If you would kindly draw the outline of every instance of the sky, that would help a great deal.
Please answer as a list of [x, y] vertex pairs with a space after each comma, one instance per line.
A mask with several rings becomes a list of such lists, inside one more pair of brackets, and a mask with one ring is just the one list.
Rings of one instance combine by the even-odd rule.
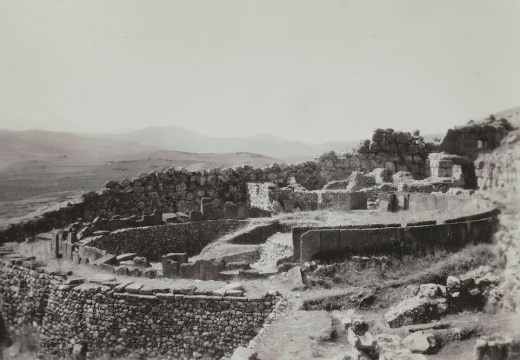
[[408, 130], [420, 129], [422, 133], [444, 132], [446, 128], [520, 105], [520, 2], [516, 0], [413, 0], [138, 0], [0, 0], [0, 129], [43, 129], [57, 131], [98, 133], [129, 131], [146, 127], [176, 125], [211, 136], [241, 136], [263, 133], [314, 143], [365, 138], [376, 127]]

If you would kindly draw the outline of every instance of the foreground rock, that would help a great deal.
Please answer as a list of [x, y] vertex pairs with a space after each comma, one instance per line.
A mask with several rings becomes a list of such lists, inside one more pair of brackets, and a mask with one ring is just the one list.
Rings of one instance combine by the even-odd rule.
[[447, 301], [444, 297], [432, 298], [416, 296], [404, 300], [390, 310], [383, 316], [388, 325], [393, 328], [409, 325], [427, 323], [433, 320], [440, 318], [441, 314], [446, 313], [448, 306]]
[[380, 334], [376, 336], [377, 350], [379, 354], [379, 360], [426, 360], [426, 358], [423, 354], [412, 353], [411, 350], [405, 347], [401, 344], [401, 340], [399, 336], [395, 335]]
[[403, 346], [409, 349], [414, 353], [421, 353], [425, 354], [434, 353], [438, 348], [438, 342], [434, 334], [430, 332], [420, 331], [407, 335], [402, 341]]

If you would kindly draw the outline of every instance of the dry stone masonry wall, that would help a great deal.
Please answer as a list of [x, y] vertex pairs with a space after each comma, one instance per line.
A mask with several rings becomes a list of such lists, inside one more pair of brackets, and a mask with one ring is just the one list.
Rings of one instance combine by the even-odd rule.
[[492, 150], [499, 146], [501, 142], [513, 128], [511, 124], [505, 119], [498, 120], [493, 115], [484, 121], [479, 123], [471, 122], [463, 126], [459, 126], [449, 130], [440, 143], [439, 150], [452, 154], [463, 155], [475, 159], [482, 152]]
[[[71, 358], [73, 353], [87, 352], [93, 357], [109, 354], [124, 356], [134, 353], [152, 357], [161, 354], [181, 359], [189, 359], [202, 357], [215, 359], [231, 355], [235, 348], [246, 345], [259, 331], [279, 299], [276, 293], [270, 293], [254, 298], [226, 296], [214, 296], [211, 292], [205, 295], [193, 295], [193, 289], [177, 289], [136, 286], [131, 283], [120, 283], [108, 282], [103, 284], [83, 283], [82, 279], [69, 278], [2, 262], [0, 266], [0, 308], [9, 334], [22, 333], [30, 329], [40, 333], [40, 349], [45, 354]], [[192, 295], [185, 294], [188, 290]]]
[[181, 253], [186, 252], [190, 256], [198, 254], [207, 245], [218, 238], [226, 234], [234, 231], [246, 225], [248, 221], [232, 220], [211, 220], [207, 221], [191, 222], [176, 224], [168, 224], [148, 227], [127, 229], [113, 232], [94, 238], [88, 245], [105, 250], [112, 254], [136, 253], [147, 258], [149, 261], [160, 261], [163, 254], [171, 253]]

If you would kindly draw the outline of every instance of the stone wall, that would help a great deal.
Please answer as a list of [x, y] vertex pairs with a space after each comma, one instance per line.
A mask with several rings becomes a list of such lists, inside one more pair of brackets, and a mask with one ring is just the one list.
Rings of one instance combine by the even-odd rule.
[[513, 128], [509, 122], [505, 119], [498, 120], [493, 117], [491, 117], [480, 123], [471, 122], [462, 126], [458, 126], [453, 129], [449, 129], [439, 145], [439, 151], [443, 151], [450, 154], [454, 154], [466, 156], [472, 159], [476, 159], [479, 153], [488, 152], [500, 146], [501, 142]]
[[374, 133], [371, 141], [367, 140], [352, 152], [339, 154], [332, 152], [320, 155], [315, 160], [296, 164], [275, 164], [261, 169], [248, 166], [192, 172], [185, 169], [177, 169], [169, 168], [163, 171], [141, 174], [134, 178], [117, 181], [107, 181], [103, 190], [84, 194], [81, 202], [14, 226], [0, 232], [0, 243], [10, 241], [23, 241], [26, 237], [67, 225], [79, 218], [89, 222], [98, 216], [110, 219], [116, 215], [127, 217], [137, 215], [148, 215], [157, 210], [165, 213], [178, 212], [186, 213], [192, 210], [200, 210], [201, 198], [207, 198], [223, 207], [227, 201], [248, 203], [247, 184], [269, 182], [282, 187], [290, 185], [292, 179], [308, 190], [320, 189], [328, 182], [347, 178], [355, 171], [371, 171], [377, 168], [385, 168], [391, 172], [403, 170], [409, 171], [413, 176], [419, 178], [425, 176], [425, 161], [429, 153], [435, 150], [435, 145], [426, 142], [419, 136], [414, 136], [409, 133], [378, 129]]
[[160, 261], [163, 254], [171, 253], [181, 253], [186, 252], [190, 256], [198, 254], [203, 248], [216, 239], [241, 227], [246, 225], [248, 221], [227, 219], [229, 220], [213, 220], [161, 225], [156, 226], [126, 229], [113, 232], [94, 238], [90, 241], [88, 245], [104, 250], [112, 254], [136, 253], [147, 258], [149, 261]]
[[512, 147], [499, 151], [488, 154], [481, 154], [475, 162], [478, 188], [490, 192], [516, 194], [520, 191], [520, 177], [518, 174], [520, 167], [520, 151]]
[[217, 359], [223, 356], [230, 356], [235, 348], [246, 345], [259, 331], [279, 299], [276, 294], [270, 293], [254, 298], [206, 295], [193, 295], [194, 289], [190, 289], [191, 295], [186, 294], [187, 289], [176, 289], [165, 287], [135, 286], [131, 283], [108, 282], [103, 284], [83, 283], [81, 279], [70, 279], [39, 270], [35, 271], [24, 267], [2, 263], [0, 267], [0, 310], [10, 336], [22, 334], [30, 330], [40, 333], [40, 351], [44, 354], [58, 356], [62, 358], [71, 358], [73, 353], [85, 353], [91, 358], [109, 355], [126, 356], [130, 354], [139, 354], [149, 357], [164, 355], [181, 359], [203, 358]]
[[[496, 216], [482, 219], [466, 220], [459, 222], [447, 222], [439, 224], [429, 222], [412, 224], [402, 227], [393, 225], [376, 228], [318, 228], [306, 232], [301, 235], [299, 261], [303, 263], [311, 260], [317, 256], [342, 256], [360, 255], [365, 256], [412, 253], [417, 254], [430, 252], [437, 248], [455, 250], [471, 243], [476, 244], [484, 242], [491, 242], [493, 235], [496, 230], [497, 221]], [[298, 253], [293, 255], [298, 259]]]

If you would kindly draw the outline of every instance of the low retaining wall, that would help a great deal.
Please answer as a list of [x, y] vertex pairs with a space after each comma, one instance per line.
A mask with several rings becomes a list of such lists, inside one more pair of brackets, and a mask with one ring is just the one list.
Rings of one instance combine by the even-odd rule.
[[125, 356], [133, 353], [154, 357], [160, 354], [176, 358], [206, 358], [215, 359], [231, 355], [235, 348], [246, 345], [259, 331], [279, 299], [278, 295], [270, 293], [254, 298], [207, 295], [186, 295], [187, 291], [194, 293], [194, 289], [147, 288], [125, 283], [81, 284], [81, 279], [68, 279], [62, 275], [53, 275], [46, 272], [31, 270], [24, 267], [2, 263], [0, 267], [0, 311], [9, 335], [22, 334], [27, 331], [37, 331], [40, 336], [40, 352], [70, 359], [72, 351], [86, 351], [90, 357], [96, 358], [107, 354]]
[[198, 254], [203, 248], [216, 239], [241, 227], [246, 225], [249, 221], [237, 220], [214, 220], [161, 225], [148, 227], [127, 229], [114, 232], [97, 237], [91, 240], [88, 245], [105, 250], [109, 253], [113, 254], [136, 253], [147, 258], [150, 261], [160, 261], [162, 255], [169, 253], [181, 253], [186, 252], [190, 256]]
[[432, 251], [436, 248], [449, 249], [458, 249], [470, 243], [492, 242], [492, 236], [496, 229], [498, 211], [493, 211], [475, 215], [459, 222], [449, 221], [439, 224], [429, 222], [411, 223], [404, 227], [394, 224], [388, 226], [372, 228], [293, 228], [294, 257], [302, 262], [308, 261], [321, 254], [327, 256], [366, 255], [416, 253], [422, 253]]
[[491, 210], [495, 208], [490, 201], [482, 198], [470, 196], [457, 196], [446, 194], [435, 193], [435, 194], [403, 193], [398, 193], [398, 197], [404, 195], [408, 196], [409, 210], [413, 211], [426, 210], [468, 210], [476, 212], [482, 212], [482, 210]]

